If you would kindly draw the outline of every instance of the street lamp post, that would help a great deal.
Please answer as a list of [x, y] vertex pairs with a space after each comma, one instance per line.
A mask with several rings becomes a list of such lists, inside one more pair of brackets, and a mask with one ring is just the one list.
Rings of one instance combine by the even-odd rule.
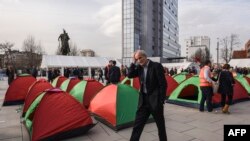
[[219, 65], [219, 38], [217, 38], [217, 49], [216, 47], [217, 53], [217, 65]]

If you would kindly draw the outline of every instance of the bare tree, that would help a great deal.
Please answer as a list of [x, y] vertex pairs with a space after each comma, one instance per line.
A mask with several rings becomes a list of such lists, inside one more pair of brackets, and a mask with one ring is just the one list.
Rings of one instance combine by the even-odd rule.
[[40, 42], [38, 43], [36, 43], [35, 38], [32, 36], [28, 36], [27, 39], [24, 40], [23, 45], [23, 51], [27, 53], [27, 61], [29, 62], [27, 62], [30, 67], [34, 66], [38, 66], [41, 62], [41, 57], [44, 52], [43, 53], [43, 48]]
[[70, 43], [69, 45], [70, 49], [69, 55], [72, 56], [79, 56], [80, 54], [80, 53], [79, 49], [78, 49], [76, 44], [71, 42]]
[[57, 55], [62, 55], [61, 48], [59, 44], [55, 53]]
[[209, 53], [209, 50], [206, 46], [205, 49], [202, 49], [200, 48], [197, 50], [196, 51], [192, 56], [191, 54], [191, 59], [188, 61], [197, 62], [201, 62], [199, 63], [204, 64], [207, 59], [208, 61], [211, 57]]
[[227, 64], [232, 58], [232, 56], [234, 48], [235, 48], [239, 47], [240, 43], [239, 38], [237, 34], [231, 34], [229, 38], [228, 36], [224, 38], [221, 40], [221, 44], [223, 47], [221, 50], [221, 57]]
[[5, 43], [1, 43], [0, 46], [0, 52], [4, 52], [4, 58], [6, 59], [5, 62], [5, 66], [7, 67], [8, 65], [12, 65], [13, 67], [14, 68], [15, 68], [15, 64], [13, 60], [13, 57], [11, 53], [12, 53], [12, 48], [14, 45], [14, 43], [6, 42]]
[[[79, 49], [78, 49], [76, 44], [72, 42], [69, 42], [70, 53], [69, 51], [68, 55], [71, 56], [79, 56], [80, 54], [80, 53]], [[62, 55], [61, 47], [59, 46], [58, 46], [56, 51], [56, 55]]]

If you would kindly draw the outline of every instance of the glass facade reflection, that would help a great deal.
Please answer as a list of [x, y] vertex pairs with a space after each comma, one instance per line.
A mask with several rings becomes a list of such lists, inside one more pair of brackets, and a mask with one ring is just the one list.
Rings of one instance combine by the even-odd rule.
[[166, 58], [171, 57], [179, 57], [180, 55], [179, 35], [178, 16], [178, 0], [123, 0], [122, 3], [122, 58], [123, 64], [128, 65], [132, 62], [132, 55], [135, 50], [140, 49], [144, 49], [147, 53], [149, 57], [162, 57]]

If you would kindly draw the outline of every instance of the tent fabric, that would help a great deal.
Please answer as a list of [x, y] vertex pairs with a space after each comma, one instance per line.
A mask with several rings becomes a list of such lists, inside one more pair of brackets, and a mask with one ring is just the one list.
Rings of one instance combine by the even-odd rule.
[[247, 81], [250, 86], [250, 78], [248, 77], [244, 77]]
[[182, 73], [177, 74], [172, 77], [177, 81], [177, 83], [181, 84], [180, 83], [189, 78], [193, 76], [193, 75], [186, 72], [182, 72]]
[[80, 81], [77, 83], [76, 83], [77, 81], [74, 82], [75, 85], [74, 86], [72, 82], [72, 87], [68, 92], [81, 103], [86, 107], [84, 108], [88, 108], [91, 100], [104, 86], [99, 82], [93, 79], [88, 79], [86, 80]]
[[[138, 77], [129, 79], [127, 76], [126, 78], [124, 78], [121, 82], [121, 84], [125, 84], [129, 85], [137, 90], [141, 89], [140, 88], [139, 78]], [[178, 83], [170, 76], [165, 76], [165, 77], [167, 81], [167, 87], [166, 96], [169, 96], [172, 92], [178, 85]]]
[[53, 87], [49, 82], [44, 79], [41, 79], [39, 80], [32, 84], [32, 85], [29, 90], [25, 99], [25, 101], [23, 109], [23, 116], [24, 116], [29, 107], [36, 98], [45, 90], [53, 88]]
[[65, 91], [69, 93], [74, 86], [81, 81], [81, 80], [75, 77], [67, 79], [64, 81], [63, 82], [60, 87], [63, 91]]
[[127, 77], [125, 78], [121, 81], [121, 84], [125, 84], [129, 85], [137, 90], [141, 89], [140, 88], [140, 86], [139, 77], [133, 78], [131, 78], [131, 79]]
[[61, 67], [99, 67], [104, 68], [109, 62], [109, 60], [116, 60], [117, 64], [116, 65], [120, 67], [121, 65], [121, 64], [117, 59], [109, 57], [90, 57], [76, 56], [72, 56], [54, 55], [43, 55], [42, 59], [41, 68]]
[[83, 101], [83, 105], [87, 108], [89, 107], [90, 103], [90, 102], [93, 98], [100, 90], [104, 88], [103, 84], [102, 84], [99, 82], [95, 80], [87, 80], [87, 84], [85, 88], [84, 96]]
[[53, 80], [52, 85], [54, 87], [59, 88], [64, 81], [68, 79], [67, 78], [63, 76], [59, 76]]
[[178, 86], [179, 85], [175, 79], [172, 79], [174, 78], [168, 75], [165, 76], [165, 77], [167, 81], [167, 90], [166, 95], [168, 98], [171, 94]]
[[231, 59], [229, 63], [230, 65], [231, 66], [235, 68], [236, 67], [249, 67], [250, 65], [250, 58], [246, 58], [248, 59]]
[[[173, 103], [175, 104], [187, 106], [194, 107], [198, 108], [200, 103], [202, 94], [200, 89], [199, 82], [199, 78], [198, 76], [194, 76], [190, 78], [181, 83], [177, 88], [173, 91], [168, 100], [169, 103]], [[236, 83], [234, 87], [234, 92], [233, 101], [235, 102], [249, 99], [247, 93], [247, 92], [241, 84], [236, 79]], [[217, 93], [215, 94], [214, 95], [212, 101], [213, 101], [214, 107], [218, 107], [220, 104], [221, 95]]]
[[29, 89], [29, 88], [36, 80], [33, 76], [29, 75], [25, 75], [23, 76], [19, 76], [15, 79], [13, 81], [8, 88], [6, 93], [3, 105], [4, 106], [12, 105], [21, 104], [23, 103]]
[[32, 131], [32, 123], [35, 111], [41, 100], [46, 93], [47, 92], [44, 92], [42, 93], [36, 97], [36, 98], [31, 104], [27, 110], [24, 116], [24, 122], [26, 127], [30, 134]]
[[242, 76], [236, 76], [238, 77], [233, 77], [240, 82], [243, 87], [247, 90], [248, 94], [250, 94], [250, 85], [246, 79]]
[[133, 88], [130, 86], [123, 84], [119, 84], [117, 85], [111, 84], [102, 89], [92, 100], [90, 104], [89, 109], [97, 119], [110, 127], [115, 130], [118, 130], [126, 127], [131, 126], [135, 119], [135, 116], [138, 104], [138, 100], [139, 96], [138, 91]]
[[40, 102], [39, 106], [36, 109], [33, 120], [32, 135], [32, 141], [41, 140], [58, 140], [63, 139], [74, 136], [83, 134], [87, 131], [94, 126], [93, 122], [87, 110], [69, 94], [65, 92], [56, 90], [57, 91], [51, 90], [47, 91]]
[[32, 131], [32, 123], [35, 111], [39, 104], [45, 94], [47, 94], [47, 91], [54, 92], [61, 92], [62, 90], [58, 88], [56, 88], [52, 89], [46, 90], [36, 97], [36, 98], [29, 107], [24, 117], [24, 119], [26, 127], [31, 134]]

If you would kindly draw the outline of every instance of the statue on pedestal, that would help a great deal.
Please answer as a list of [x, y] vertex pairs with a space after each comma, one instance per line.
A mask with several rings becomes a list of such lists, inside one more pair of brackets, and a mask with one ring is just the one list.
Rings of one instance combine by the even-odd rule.
[[69, 44], [68, 42], [70, 39], [68, 35], [64, 29], [63, 28], [63, 33], [59, 35], [61, 36], [58, 37], [58, 42], [60, 39], [61, 43], [61, 54], [64, 55], [68, 55], [70, 51]]

